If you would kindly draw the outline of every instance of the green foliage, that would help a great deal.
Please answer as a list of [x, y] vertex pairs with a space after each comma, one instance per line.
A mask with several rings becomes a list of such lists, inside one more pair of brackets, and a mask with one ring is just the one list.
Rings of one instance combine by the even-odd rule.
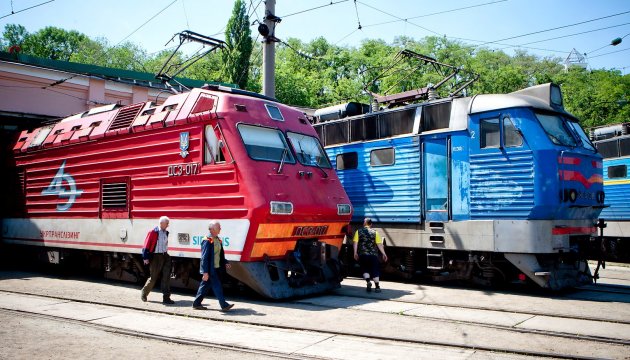
[[248, 75], [253, 45], [249, 20], [243, 0], [236, 0], [231, 17], [226, 27], [226, 49], [223, 50], [223, 80], [237, 84], [240, 88], [246, 88], [248, 81]]
[[[566, 109], [578, 117], [585, 127], [630, 121], [630, 76], [613, 70], [587, 70], [573, 67], [566, 72], [560, 58], [540, 58], [523, 51], [517, 51], [511, 56], [501, 51], [477, 48], [441, 37], [431, 36], [419, 40], [407, 37], [397, 37], [391, 44], [379, 39], [364, 40], [358, 47], [339, 47], [321, 37], [305, 43], [297, 39], [287, 39], [285, 44], [277, 43], [276, 62], [276, 96], [280, 101], [288, 104], [315, 108], [350, 101], [370, 102], [370, 97], [366, 90], [380, 94], [389, 94], [424, 87], [438, 82], [444, 77], [430, 66], [396, 57], [399, 51], [407, 49], [432, 57], [441, 62], [461, 67], [461, 76], [455, 80], [462, 80], [467, 72], [479, 74], [480, 78], [467, 91], [467, 95], [510, 92], [541, 83], [556, 82], [562, 86]], [[48, 27], [31, 34], [22, 25], [8, 24], [0, 38], [0, 46], [5, 50], [12, 45], [21, 45], [23, 53], [42, 57], [152, 73], [156, 73], [171, 53], [167, 51], [149, 55], [142, 47], [129, 42], [113, 47], [104, 38], [92, 39], [78, 32]], [[226, 29], [227, 50], [208, 55], [184, 71], [181, 76], [204, 81], [222, 81], [236, 83], [239, 87], [259, 92], [262, 86], [262, 44], [253, 41], [244, 2], [238, 0]], [[455, 83], [448, 83], [439, 91], [442, 96], [448, 95]], [[174, 55], [173, 63], [181, 63], [187, 57], [181, 53]]]

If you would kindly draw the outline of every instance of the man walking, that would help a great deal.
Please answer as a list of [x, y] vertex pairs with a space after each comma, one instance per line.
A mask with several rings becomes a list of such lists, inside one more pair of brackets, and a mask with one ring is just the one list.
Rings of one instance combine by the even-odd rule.
[[163, 296], [163, 304], [174, 304], [170, 297], [170, 277], [172, 265], [170, 255], [167, 253], [168, 249], [168, 238], [169, 232], [166, 230], [169, 225], [169, 218], [163, 215], [159, 220], [159, 226], [149, 231], [145, 240], [144, 246], [142, 250], [142, 255], [145, 265], [149, 265], [150, 275], [142, 289], [141, 298], [143, 302], [147, 302], [147, 297], [157, 282], [161, 274], [161, 288]]
[[372, 286], [371, 279], [375, 284], [375, 292], [381, 292], [379, 283], [380, 269], [380, 265], [378, 257], [379, 251], [382, 255], [384, 261], [387, 261], [387, 256], [385, 252], [382, 239], [379, 233], [371, 228], [373, 221], [369, 218], [364, 218], [364, 227], [355, 232], [353, 240], [354, 256], [355, 260], [359, 261], [363, 274], [363, 276], [366, 281], [366, 288], [367, 292], [372, 292]]
[[209, 224], [209, 230], [210, 234], [204, 237], [201, 244], [201, 255], [200, 272], [202, 275], [202, 280], [199, 286], [198, 291], [193, 303], [192, 307], [197, 310], [206, 310], [201, 304], [209, 289], [211, 287], [216, 297], [223, 312], [229, 311], [234, 305], [226, 302], [223, 293], [222, 284], [219, 276], [219, 272], [225, 271], [225, 267], [229, 269], [231, 265], [226, 261], [224, 251], [222, 244], [222, 239], [218, 236], [221, 230], [220, 223], [216, 220], [212, 220]]

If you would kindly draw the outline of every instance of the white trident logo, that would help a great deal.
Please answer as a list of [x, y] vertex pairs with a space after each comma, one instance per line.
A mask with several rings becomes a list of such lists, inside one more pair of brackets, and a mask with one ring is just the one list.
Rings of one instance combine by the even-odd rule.
[[[77, 190], [75, 181], [72, 176], [64, 172], [66, 161], [64, 160], [48, 187], [41, 192], [42, 195], [56, 195], [61, 199], [67, 199], [67, 203], [57, 204], [57, 211], [65, 211], [71, 208], [76, 198], [82, 194], [83, 190]], [[64, 180], [67, 184], [67, 187], [63, 185]]]

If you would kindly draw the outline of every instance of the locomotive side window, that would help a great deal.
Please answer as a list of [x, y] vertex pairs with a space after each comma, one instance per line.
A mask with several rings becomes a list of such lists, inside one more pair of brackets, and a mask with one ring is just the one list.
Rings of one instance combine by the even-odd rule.
[[317, 139], [311, 136], [296, 133], [288, 132], [287, 135], [296, 154], [297, 159], [301, 164], [309, 166], [315, 166], [325, 168], [331, 168], [331, 165], [325, 153]]
[[428, 131], [440, 129], [444, 129], [449, 127], [451, 108], [451, 102], [437, 104], [423, 107], [422, 122], [422, 131]]
[[630, 156], [630, 138], [621, 138], [623, 139], [619, 139], [619, 146], [620, 156]]
[[215, 129], [212, 125], [207, 125], [205, 128], [205, 143], [204, 164], [216, 164], [225, 162], [225, 157], [222, 150], [222, 141], [217, 137]]
[[356, 169], [358, 165], [358, 156], [357, 152], [350, 152], [348, 153], [340, 154], [336, 156], [336, 169], [341, 170]]
[[383, 149], [372, 150], [370, 154], [370, 166], [382, 166], [393, 165], [395, 162], [395, 153], [394, 148], [387, 148]]
[[616, 166], [610, 166], [607, 168], [608, 178], [610, 179], [619, 178], [623, 178], [627, 177], [627, 165], [618, 165]]
[[605, 158], [612, 158], [619, 157], [619, 151], [618, 144], [617, 140], [613, 140], [609, 141], [597, 142], [596, 147], [599, 153]]
[[378, 138], [377, 133], [377, 118], [373, 116], [370, 117], [351, 120], [350, 125], [350, 142], [358, 141], [362, 141], [373, 140]]
[[503, 120], [504, 141], [505, 147], [517, 147], [522, 145], [523, 140], [521, 134], [515, 126], [511, 119], [504, 117]]
[[486, 119], [480, 121], [480, 134], [481, 132], [480, 141], [480, 148], [498, 148], [500, 145], [500, 123], [498, 117], [493, 119]]
[[276, 162], [295, 163], [294, 157], [288, 146], [283, 133], [277, 129], [249, 125], [239, 124], [238, 128], [248, 154], [252, 159], [257, 160], [269, 161]]
[[[415, 108], [410, 109], [381, 114], [378, 119], [379, 129], [379, 138], [383, 138], [410, 133], [413, 131], [415, 116]], [[448, 116], [446, 122], [446, 127], [448, 127]], [[450, 115], [450, 106], [449, 108], [449, 117]]]
[[324, 125], [325, 127], [325, 145], [327, 146], [344, 143], [348, 143], [348, 128], [349, 126], [348, 121], [342, 121]]

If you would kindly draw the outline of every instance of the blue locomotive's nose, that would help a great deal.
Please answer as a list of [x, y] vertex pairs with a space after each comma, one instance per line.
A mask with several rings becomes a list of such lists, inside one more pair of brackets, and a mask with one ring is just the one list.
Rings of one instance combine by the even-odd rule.
[[603, 188], [602, 159], [597, 156], [593, 156], [582, 154], [564, 152], [558, 159], [558, 172], [560, 184], [560, 195], [562, 204], [571, 208], [582, 208], [589, 207], [599, 211], [603, 205], [605, 198]]

